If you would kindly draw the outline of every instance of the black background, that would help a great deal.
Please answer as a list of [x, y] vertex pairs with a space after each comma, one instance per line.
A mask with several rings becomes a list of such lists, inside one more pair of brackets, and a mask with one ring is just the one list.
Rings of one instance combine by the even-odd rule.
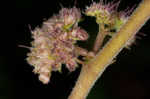
[[[0, 67], [0, 99], [20, 99], [24, 98], [28, 99], [32, 98], [36, 99], [37, 98], [42, 97], [42, 99], [46, 98], [53, 99], [67, 99], [68, 95], [72, 89], [79, 74], [81, 67], [77, 68], [78, 69], [70, 74], [67, 69], [63, 67], [63, 71], [61, 74], [57, 72], [53, 72], [50, 83], [48, 85], [44, 85], [38, 80], [38, 76], [32, 73], [33, 68], [25, 61], [26, 55], [29, 50], [27, 49], [18, 47], [18, 45], [23, 45], [30, 46], [30, 42], [32, 41], [29, 26], [30, 25], [32, 29], [42, 24], [43, 20], [47, 19], [54, 14], [58, 13], [62, 6], [65, 7], [72, 7], [74, 4], [74, 0], [53, 0], [55, 1], [49, 0], [45, 1], [46, 0], [15, 0], [12, 2], [7, 2], [3, 10], [6, 15], [6, 19], [4, 27], [5, 31], [10, 31], [8, 32], [1, 32], [1, 44]], [[136, 45], [132, 45], [131, 50], [124, 49], [117, 57], [117, 61], [113, 64], [108, 67], [100, 79], [98, 80], [87, 98], [88, 99], [149, 99], [150, 97], [150, 45], [149, 47], [150, 39], [150, 34], [149, 36], [150, 28], [150, 20], [140, 29], [140, 33], [146, 34], [147, 36], [142, 37], [136, 41]], [[89, 32], [90, 38], [87, 42], [79, 42], [79, 45], [87, 48], [90, 50], [92, 47], [93, 41], [95, 37], [98, 30], [97, 24], [95, 23], [93, 18], [84, 17], [87, 20], [80, 24], [81, 26]], [[130, 8], [135, 5], [137, 6], [142, 0], [132, 0], [128, 1], [126, 0], [122, 0], [118, 10], [123, 10], [128, 7]], [[76, 6], [83, 9], [92, 2], [91, 1], [85, 0], [77, 0]]]

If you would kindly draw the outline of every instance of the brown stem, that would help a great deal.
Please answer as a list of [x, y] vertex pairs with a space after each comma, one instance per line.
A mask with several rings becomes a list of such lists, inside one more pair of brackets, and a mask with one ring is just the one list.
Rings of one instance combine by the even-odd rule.
[[94, 44], [93, 50], [95, 54], [97, 53], [102, 46], [104, 39], [107, 33], [106, 29], [104, 28], [104, 24], [99, 24], [99, 31]]

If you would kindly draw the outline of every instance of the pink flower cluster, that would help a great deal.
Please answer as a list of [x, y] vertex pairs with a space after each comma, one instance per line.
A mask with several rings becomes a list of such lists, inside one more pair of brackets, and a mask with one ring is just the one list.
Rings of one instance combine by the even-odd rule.
[[94, 2], [88, 7], [86, 7], [86, 12], [85, 13], [89, 16], [97, 16], [101, 15], [102, 16], [106, 16], [107, 14], [107, 17], [111, 16], [112, 13], [116, 12], [117, 9], [120, 2], [121, 1], [119, 1], [115, 3], [114, 2], [114, 1], [107, 4], [104, 3], [103, 0], [102, 0], [98, 3]]
[[[41, 28], [37, 28], [33, 31], [32, 32], [32, 36], [34, 40], [32, 42], [32, 47], [29, 49], [32, 50], [28, 54], [27, 60], [30, 65], [34, 66], [34, 72], [38, 74], [39, 74], [39, 80], [46, 84], [49, 82], [51, 74], [51, 71], [61, 71], [61, 68], [62, 64], [66, 64], [66, 66], [69, 70], [70, 71], [74, 71], [77, 66], [78, 56], [81, 55], [86, 55], [87, 51], [85, 49], [81, 48], [76, 45], [75, 44], [77, 40], [86, 40], [88, 39], [88, 35], [87, 32], [79, 27], [78, 28], [78, 23], [80, 20], [81, 16], [80, 11], [76, 8], [75, 7], [70, 9], [64, 8], [60, 11], [58, 15], [55, 15], [43, 23], [43, 25]], [[82, 49], [82, 53], [80, 53], [79, 48]]]
[[104, 3], [103, 0], [101, 0], [101, 1], [97, 3], [95, 2], [93, 2], [90, 6], [86, 7], [85, 13], [87, 16], [91, 16], [96, 17], [96, 21], [99, 25], [102, 24], [100, 25], [104, 24], [108, 26], [109, 28], [108, 27], [109, 31], [111, 29], [116, 29], [116, 32], [120, 30], [120, 29], [126, 22], [131, 14], [131, 11], [132, 13], [134, 7], [130, 8], [127, 8], [126, 10], [118, 12], [117, 10], [119, 5], [120, 1], [113, 1], [108, 3]]
[[[79, 40], [83, 41], [88, 39], [88, 33], [83, 29], [78, 26], [79, 21], [80, 23], [81, 17], [81, 11], [75, 7], [73, 8], [62, 8], [58, 14], [53, 16], [44, 22], [41, 28], [34, 28], [36, 29], [32, 31], [32, 38], [34, 39], [31, 44], [33, 45], [30, 49], [30, 51], [27, 55], [27, 60], [30, 65], [34, 66], [34, 73], [40, 74], [39, 75], [39, 80], [46, 84], [49, 82], [52, 70], [53, 71], [61, 71], [62, 64], [65, 64], [69, 71], [74, 71], [79, 63], [83, 63], [82, 61], [77, 58], [80, 56], [85, 56], [83, 59], [85, 64], [85, 61], [88, 61], [96, 55], [92, 52], [88, 52], [87, 50], [80, 47], [75, 44]], [[131, 10], [127, 9], [126, 11], [118, 12], [117, 13], [117, 8], [119, 4], [119, 2], [113, 3], [115, 2], [111, 2], [104, 5], [103, 0], [102, 0], [98, 3], [93, 2], [89, 7], [87, 7], [84, 14], [88, 16], [91, 16], [96, 17], [96, 21], [99, 26], [104, 31], [111, 37], [120, 30], [121, 27], [125, 24], [128, 19], [129, 14], [132, 12], [132, 8]], [[128, 46], [132, 44], [135, 40], [135, 38], [134, 38], [126, 45]], [[98, 31], [101, 32], [101, 30]]]
[[[90, 6], [86, 8], [85, 13], [87, 16], [91, 16], [96, 18], [96, 21], [100, 28], [101, 27], [105, 27], [103, 28], [107, 34], [105, 35], [109, 35], [111, 37], [118, 32], [121, 28], [127, 21], [132, 12], [134, 7], [130, 8], [127, 8], [126, 10], [118, 12], [117, 10], [119, 5], [120, 1], [113, 1], [106, 4], [101, 0], [101, 1], [97, 3], [93, 2]], [[135, 37], [137, 36], [135, 36], [126, 44], [126, 48], [130, 48], [131, 45], [135, 42], [136, 38]]]

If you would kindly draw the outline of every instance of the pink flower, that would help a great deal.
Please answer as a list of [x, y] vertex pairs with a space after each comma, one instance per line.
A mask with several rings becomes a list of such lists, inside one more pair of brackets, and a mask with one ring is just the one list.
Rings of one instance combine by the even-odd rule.
[[40, 74], [39, 75], [39, 80], [46, 84], [49, 82], [52, 70], [53, 71], [61, 71], [61, 66], [62, 64], [66, 64], [66, 66], [69, 70], [70, 71], [74, 71], [77, 66], [77, 62], [76, 60], [80, 54], [75, 51], [76, 46], [75, 44], [77, 40], [86, 40], [88, 39], [88, 35], [86, 31], [78, 27], [78, 23], [81, 17], [80, 11], [77, 8], [73, 7], [75, 8], [67, 9], [69, 8], [64, 8], [60, 11], [58, 15], [55, 15], [43, 23], [43, 24], [42, 28], [37, 28], [33, 31], [32, 32], [32, 38], [34, 39], [32, 42], [32, 46], [30, 50], [32, 52], [28, 53], [28, 57], [27, 60], [30, 65], [34, 66], [34, 73]]
[[64, 8], [59, 12], [61, 20], [62, 19], [64, 23], [64, 25], [68, 25], [73, 24], [79, 21], [77, 20], [80, 20], [81, 16], [80, 12], [77, 8], [73, 7], [75, 8], [67, 9], [69, 8]]

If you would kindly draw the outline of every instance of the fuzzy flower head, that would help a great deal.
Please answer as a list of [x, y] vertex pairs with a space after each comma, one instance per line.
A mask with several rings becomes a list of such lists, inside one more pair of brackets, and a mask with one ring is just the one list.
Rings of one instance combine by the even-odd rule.
[[63, 8], [59, 13], [60, 17], [62, 20], [64, 24], [64, 28], [67, 29], [69, 28], [76, 23], [78, 23], [79, 19], [80, 21], [81, 15], [80, 11], [76, 8], [75, 7], [71, 9], [65, 8]]
[[125, 24], [128, 19], [128, 18], [131, 13], [133, 9], [128, 10], [130, 9], [128, 9], [124, 11], [118, 12], [117, 9], [119, 5], [120, 1], [117, 2], [113, 1], [106, 4], [103, 3], [103, 0], [102, 0], [98, 3], [93, 2], [93, 4], [92, 4], [88, 7], [86, 8], [85, 13], [88, 16], [96, 17], [96, 20], [97, 24], [101, 25], [101, 26], [103, 25], [108, 27], [105, 27], [105, 30], [109, 33], [107, 34], [111, 36], [115, 33], [119, 31], [121, 27]]
[[97, 18], [97, 23], [103, 23], [107, 24], [110, 23], [111, 19], [110, 21], [110, 18], [112, 14], [118, 6], [119, 2], [115, 3], [113, 2], [107, 3], [109, 4], [104, 4], [102, 0], [98, 3], [93, 2], [93, 4], [92, 4], [88, 7], [86, 9], [85, 14], [88, 16], [92, 16]]
[[89, 7], [87, 7], [86, 12], [85, 11], [86, 15], [90, 16], [94, 16], [97, 17], [97, 20], [105, 22], [105, 23], [108, 22], [108, 19], [110, 15], [109, 16], [110, 13], [106, 10], [105, 5], [104, 5], [101, 3], [95, 3], [95, 2]]
[[[36, 29], [32, 31], [32, 38], [35, 39], [31, 42], [32, 46], [30, 49], [30, 53], [27, 54], [28, 57], [27, 58], [28, 63], [34, 67], [34, 73], [40, 74], [39, 75], [39, 80], [46, 84], [49, 82], [52, 70], [53, 71], [61, 71], [62, 64], [65, 64], [69, 71], [74, 71], [78, 64], [78, 56], [82, 54], [78, 51], [79, 48], [82, 49], [76, 45], [75, 44], [77, 40], [86, 40], [88, 39], [88, 35], [86, 31], [79, 27], [78, 28], [78, 23], [80, 19], [81, 15], [79, 10], [75, 7], [70, 9], [64, 8], [60, 11], [58, 15], [55, 15], [43, 23], [42, 28], [36, 28]], [[81, 53], [86, 53], [86, 50], [82, 50], [85, 51]]]

